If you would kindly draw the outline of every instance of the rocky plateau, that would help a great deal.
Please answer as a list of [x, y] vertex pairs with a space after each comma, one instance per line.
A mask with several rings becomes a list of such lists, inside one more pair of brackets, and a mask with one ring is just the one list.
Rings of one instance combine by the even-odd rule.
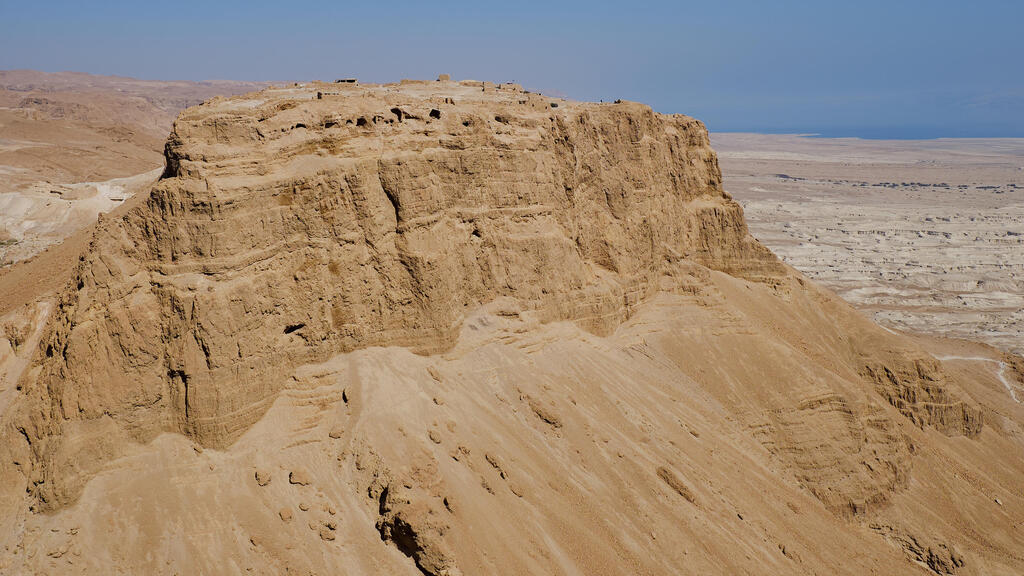
[[961, 574], [1020, 574], [1024, 569], [1024, 359], [996, 346], [886, 329], [776, 256], [748, 232], [742, 205], [729, 195], [705, 125], [689, 116], [657, 114], [641, 103], [581, 103], [528, 92], [515, 84], [444, 80], [375, 85], [316, 82], [210, 99], [179, 114], [164, 145], [164, 170], [92, 225], [0, 274], [0, 573], [25, 574]]

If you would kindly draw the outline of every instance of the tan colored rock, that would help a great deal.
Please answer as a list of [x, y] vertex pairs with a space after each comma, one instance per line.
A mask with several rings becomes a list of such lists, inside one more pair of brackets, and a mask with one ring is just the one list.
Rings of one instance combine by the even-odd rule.
[[428, 431], [428, 438], [435, 444], [439, 444], [442, 442], [442, 438], [437, 430], [432, 429]]
[[671, 470], [665, 467], [657, 467], [656, 472], [657, 476], [663, 480], [670, 488], [692, 504], [695, 504], [695, 497], [691, 489]]
[[[52, 463], [71, 457], [82, 470], [95, 470], [125, 438], [143, 440], [168, 429], [188, 434], [205, 446], [226, 446], [257, 420], [276, 395], [292, 366], [372, 345], [402, 345], [427, 353], [451, 348], [466, 310], [500, 296], [513, 298], [545, 320], [572, 320], [596, 334], [608, 334], [686, 260], [750, 278], [769, 279], [785, 273], [779, 261], [747, 235], [740, 207], [721, 190], [721, 176], [703, 124], [687, 116], [659, 116], [643, 105], [568, 103], [553, 111], [542, 97], [513, 91], [483, 94], [459, 84], [443, 88], [458, 105], [443, 105], [435, 84], [402, 88], [350, 87], [343, 96], [313, 99], [313, 87], [271, 90], [240, 98], [215, 100], [181, 115], [167, 144], [167, 171], [144, 206], [98, 227], [93, 250], [78, 267], [76, 288], [65, 293], [32, 392], [40, 403], [75, 401], [80, 409], [64, 424], [44, 411], [30, 411], [25, 426], [38, 457]], [[136, 427], [102, 432], [106, 440], [69, 454], [60, 441], [62, 428], [94, 428], [104, 413], [137, 412]], [[47, 464], [35, 469], [47, 481], [35, 484], [50, 506], [70, 501], [82, 487]]]
[[306, 471], [302, 469], [298, 469], [290, 472], [289, 475], [289, 483], [295, 485], [308, 486], [311, 482], [310, 477]]
[[[48, 552], [65, 546], [63, 526], [81, 526], [81, 573], [274, 571], [303, 573], [498, 574], [912, 573], [922, 566], [1019, 574], [1021, 538], [1012, 521], [1024, 511], [1017, 487], [1024, 468], [1019, 449], [1024, 413], [1005, 403], [999, 380], [931, 359], [930, 350], [958, 346], [889, 333], [785, 266], [747, 234], [741, 210], [721, 188], [717, 161], [702, 124], [685, 116], [659, 116], [643, 105], [557, 102], [503, 84], [411, 82], [388, 86], [315, 84], [214, 101], [182, 114], [167, 145], [168, 170], [144, 201], [101, 222], [60, 299], [32, 320], [15, 369], [22, 389], [0, 389], [0, 533], [17, 553], [0, 553], [0, 573], [51, 573]], [[289, 483], [317, 488], [260, 487], [243, 481], [254, 463], [290, 471]], [[302, 523], [273, 499], [280, 489], [301, 498]], [[332, 554], [312, 533], [344, 540], [344, 554]], [[203, 538], [170, 537], [175, 526], [185, 526]], [[262, 534], [258, 551], [237, 534]], [[422, 431], [441, 430], [446, 449]], [[325, 432], [338, 427], [345, 435], [327, 442]]]

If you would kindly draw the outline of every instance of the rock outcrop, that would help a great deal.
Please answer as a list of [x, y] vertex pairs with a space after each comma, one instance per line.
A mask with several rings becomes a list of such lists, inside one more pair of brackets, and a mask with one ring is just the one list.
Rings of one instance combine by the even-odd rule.
[[[885, 331], [784, 265], [748, 234], [740, 206], [723, 190], [717, 161], [701, 122], [632, 103], [578, 103], [531, 94], [514, 85], [440, 81], [373, 86], [344, 83], [275, 88], [193, 107], [180, 116], [166, 145], [166, 171], [144, 200], [101, 223], [44, 328], [12, 328], [36, 354], [19, 356], [19, 393], [3, 416], [0, 505], [13, 555], [0, 555], [0, 569], [209, 572], [474, 574], [481, 573], [877, 573], [921, 569], [963, 572], [1024, 567], [1011, 523], [989, 537], [959, 527], [990, 522], [993, 493], [1010, 512], [1024, 509], [1024, 499], [1012, 489], [1024, 460], [1013, 456], [1024, 416], [983, 404], [1001, 384], [948, 369], [911, 338]], [[195, 526], [203, 542], [150, 526]], [[76, 561], [76, 545], [110, 551]], [[96, 529], [142, 523], [147, 530]]]
[[[466, 312], [497, 297], [511, 297], [546, 321], [571, 320], [598, 334], [608, 334], [657, 288], [669, 269], [684, 260], [752, 279], [770, 279], [784, 273], [781, 263], [747, 234], [740, 207], [721, 188], [721, 175], [704, 126], [690, 117], [658, 115], [642, 104], [559, 103], [512, 88], [464, 84], [439, 93], [431, 86], [352, 88], [334, 96], [309, 89], [275, 90], [192, 108], [177, 120], [166, 147], [167, 170], [145, 204], [120, 220], [103, 222], [70, 290], [62, 296], [35, 383], [28, 385], [39, 400], [24, 429], [42, 461], [39, 497], [54, 505], [69, 501], [80, 487], [49, 471], [92, 466], [89, 451], [111, 451], [107, 443], [125, 435], [140, 442], [168, 429], [186, 434], [205, 446], [225, 447], [262, 415], [295, 366], [367, 346], [405, 346], [426, 354], [451, 348]], [[67, 455], [60, 438], [65, 427], [97, 438]]]

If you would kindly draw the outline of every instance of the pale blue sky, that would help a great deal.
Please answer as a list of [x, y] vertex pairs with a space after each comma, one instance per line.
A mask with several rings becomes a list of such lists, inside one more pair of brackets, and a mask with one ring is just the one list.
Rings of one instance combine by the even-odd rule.
[[356, 76], [369, 82], [431, 77], [446, 71], [454, 77], [519, 82], [529, 87], [581, 99], [629, 99], [650, 103], [657, 111], [691, 113], [718, 131], [810, 132], [871, 137], [1024, 136], [1024, 1], [870, 0], [835, 2], [739, 0], [691, 2], [402, 2], [100, 2], [0, 0], [0, 67], [79, 71], [154, 79], [304, 80]]

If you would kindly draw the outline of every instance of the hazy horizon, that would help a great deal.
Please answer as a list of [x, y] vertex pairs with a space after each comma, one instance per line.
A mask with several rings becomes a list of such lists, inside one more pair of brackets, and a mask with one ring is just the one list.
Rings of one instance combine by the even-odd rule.
[[1016, 25], [1024, 19], [1024, 6], [1016, 2], [987, 0], [968, 7], [952, 1], [888, 3], [872, 0], [854, 5], [826, 6], [804, 0], [769, 4], [746, 0], [715, 3], [639, 3], [624, 9], [621, 4], [569, 2], [553, 6], [528, 0], [513, 7], [451, 2], [426, 5], [397, 1], [384, 10], [367, 6], [309, 2], [286, 6], [260, 2], [178, 3], [175, 10], [124, 2], [92, 6], [60, 1], [32, 5], [0, 0], [0, 68], [82, 72], [158, 80], [306, 80], [353, 76], [372, 83], [450, 74], [455, 78], [518, 82], [529, 88], [583, 100], [627, 99], [644, 102], [661, 112], [690, 114], [703, 120], [712, 131], [809, 134], [871, 138], [1024, 137], [1024, 76], [1016, 72], [1024, 50], [1016, 40]]

